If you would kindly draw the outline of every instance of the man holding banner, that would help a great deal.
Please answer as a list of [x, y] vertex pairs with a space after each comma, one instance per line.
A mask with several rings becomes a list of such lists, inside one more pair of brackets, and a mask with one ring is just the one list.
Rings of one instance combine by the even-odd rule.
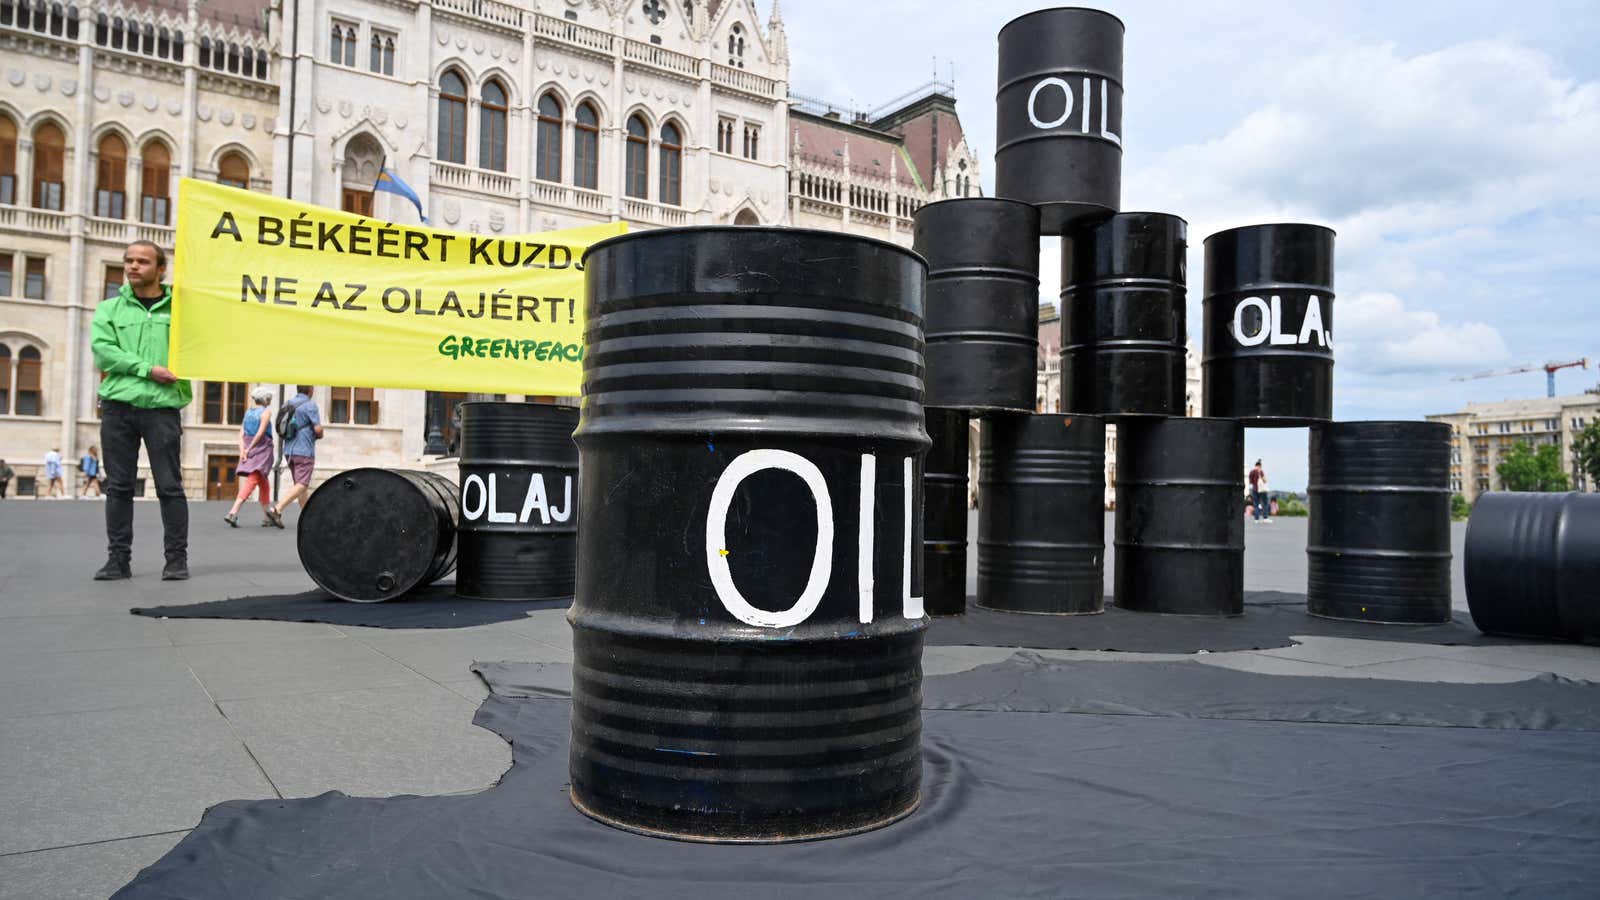
[[101, 401], [101, 443], [104, 454], [108, 562], [93, 575], [96, 580], [130, 579], [134, 485], [140, 440], [144, 442], [157, 489], [164, 532], [165, 565], [162, 580], [188, 579], [187, 554], [188, 508], [182, 480], [180, 409], [193, 398], [190, 383], [177, 377], [167, 368], [172, 309], [171, 290], [161, 282], [167, 265], [164, 251], [151, 241], [137, 241], [127, 246], [124, 257], [125, 279], [116, 296], [98, 304], [93, 318], [91, 346], [96, 365], [106, 374], [98, 390]]

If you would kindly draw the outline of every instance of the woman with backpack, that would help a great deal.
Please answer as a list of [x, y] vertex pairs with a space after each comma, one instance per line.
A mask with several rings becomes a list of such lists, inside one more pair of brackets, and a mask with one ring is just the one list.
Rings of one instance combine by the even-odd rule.
[[238, 527], [237, 514], [252, 492], [259, 489], [259, 501], [265, 514], [261, 526], [271, 526], [271, 492], [267, 476], [271, 469], [274, 457], [272, 418], [268, 409], [275, 393], [269, 387], [259, 386], [250, 393], [254, 404], [244, 417], [240, 434], [240, 462], [237, 467], [240, 483], [239, 493], [232, 507], [223, 519], [232, 527]]

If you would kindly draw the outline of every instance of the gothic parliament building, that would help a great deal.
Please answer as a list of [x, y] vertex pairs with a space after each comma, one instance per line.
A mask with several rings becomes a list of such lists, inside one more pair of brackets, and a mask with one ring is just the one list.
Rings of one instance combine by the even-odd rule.
[[[371, 191], [381, 165], [393, 168], [417, 191], [434, 226], [487, 235], [515, 235], [621, 219], [636, 228], [689, 225], [789, 225], [849, 232], [910, 245], [913, 213], [926, 202], [979, 194], [979, 159], [965, 139], [950, 86], [933, 81], [868, 114], [792, 95], [782, 0], [763, 0], [765, 21], [752, 0], [263, 0], [0, 0], [0, 342], [0, 456], [18, 471], [17, 493], [28, 493], [49, 449], [72, 461], [98, 439], [97, 384], [87, 334], [94, 306], [119, 286], [121, 250], [131, 239], [150, 239], [171, 251], [178, 178], [201, 178], [404, 223], [418, 215], [406, 199]], [[318, 477], [357, 465], [442, 466], [453, 442], [452, 406], [473, 396], [336, 384], [316, 388], [329, 438], [319, 448]], [[252, 384], [197, 381], [185, 419], [184, 464], [190, 497], [233, 497], [238, 428]], [[271, 352], [268, 335], [240, 352]]]

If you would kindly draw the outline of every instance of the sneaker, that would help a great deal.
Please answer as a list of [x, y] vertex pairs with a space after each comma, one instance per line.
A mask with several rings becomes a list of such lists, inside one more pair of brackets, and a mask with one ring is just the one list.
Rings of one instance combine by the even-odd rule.
[[94, 580], [101, 581], [131, 579], [131, 572], [130, 561], [123, 559], [109, 558], [105, 565], [95, 572], [93, 576]]
[[225, 514], [223, 518], [228, 525], [234, 528], [238, 528], [237, 516], [231, 513], [229, 514]]
[[188, 580], [190, 576], [185, 558], [176, 558], [168, 561], [163, 569], [161, 577], [163, 581], [173, 581]]
[[275, 510], [268, 510], [264, 513], [273, 526], [279, 529], [284, 529], [285, 527], [281, 514]]

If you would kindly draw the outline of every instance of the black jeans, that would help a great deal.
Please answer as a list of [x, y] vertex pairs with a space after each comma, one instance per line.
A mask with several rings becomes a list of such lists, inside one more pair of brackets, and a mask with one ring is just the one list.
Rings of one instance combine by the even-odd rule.
[[188, 507], [183, 485], [180, 453], [182, 430], [179, 409], [145, 409], [117, 401], [103, 401], [101, 415], [101, 444], [103, 456], [105, 506], [109, 557], [126, 561], [131, 555], [133, 515], [133, 495], [140, 440], [144, 442], [157, 490], [164, 533], [164, 549], [167, 560], [187, 558]]

